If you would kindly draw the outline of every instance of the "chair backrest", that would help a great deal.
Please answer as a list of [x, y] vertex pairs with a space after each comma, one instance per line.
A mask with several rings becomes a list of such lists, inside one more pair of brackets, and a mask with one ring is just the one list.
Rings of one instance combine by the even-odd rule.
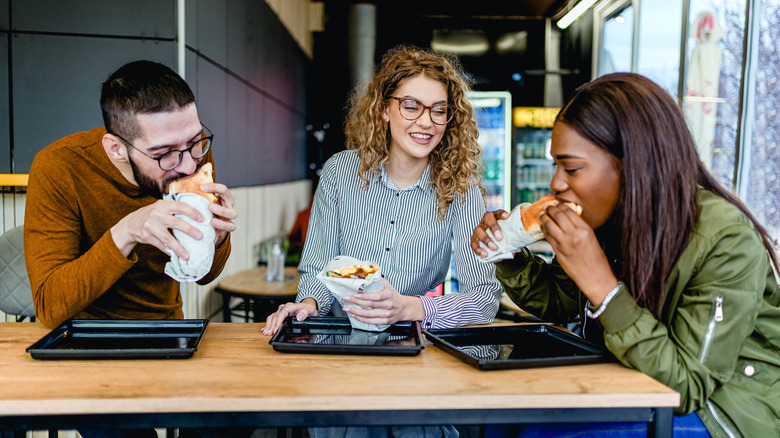
[[0, 235], [0, 311], [10, 314], [34, 318], [36, 314], [32, 299], [31, 288], [25, 264], [23, 241], [23, 226], [19, 225]]

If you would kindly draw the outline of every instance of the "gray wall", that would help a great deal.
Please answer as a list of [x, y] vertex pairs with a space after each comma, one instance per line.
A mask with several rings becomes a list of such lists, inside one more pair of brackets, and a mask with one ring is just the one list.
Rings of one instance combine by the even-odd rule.
[[[137, 58], [157, 61], [177, 69], [176, 37], [177, 31], [176, 1], [122, 0], [108, 2], [101, 0], [0, 0], [0, 173], [27, 173], [35, 153], [52, 142], [68, 134], [102, 125], [99, 104], [100, 85], [116, 68]], [[214, 149], [218, 180], [232, 187], [269, 184], [305, 178], [305, 90], [307, 59], [273, 12], [262, 0], [187, 0], [185, 4], [185, 78], [195, 92], [201, 120], [215, 133]]]

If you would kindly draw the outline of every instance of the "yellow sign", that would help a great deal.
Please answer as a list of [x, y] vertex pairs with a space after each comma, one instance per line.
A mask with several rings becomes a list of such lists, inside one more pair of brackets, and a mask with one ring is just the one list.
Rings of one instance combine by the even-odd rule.
[[529, 107], [515, 107], [513, 110], [513, 125], [516, 127], [543, 127], [552, 128], [556, 117], [561, 108]]
[[27, 186], [29, 174], [0, 174], [0, 186]]

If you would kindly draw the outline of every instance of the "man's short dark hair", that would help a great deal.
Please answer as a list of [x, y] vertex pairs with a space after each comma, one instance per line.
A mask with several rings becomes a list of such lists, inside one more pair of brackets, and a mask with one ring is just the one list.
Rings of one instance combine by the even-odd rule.
[[174, 71], [165, 65], [151, 61], [141, 60], [126, 64], [113, 73], [102, 86], [100, 102], [105, 127], [108, 132], [118, 134], [129, 141], [135, 139], [139, 134], [137, 125], [135, 121], [135, 115], [139, 113], [153, 113], [173, 111], [185, 106], [195, 101], [194, 94], [186, 82]]

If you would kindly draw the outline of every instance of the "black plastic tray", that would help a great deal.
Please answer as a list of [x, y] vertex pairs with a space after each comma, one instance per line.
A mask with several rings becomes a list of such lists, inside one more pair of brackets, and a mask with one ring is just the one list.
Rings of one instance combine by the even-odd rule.
[[437, 329], [423, 330], [425, 335], [433, 344], [473, 366], [483, 370], [490, 370], [595, 363], [614, 361], [613, 357], [601, 347], [566, 331], [547, 324], [521, 324], [515, 325], [471, 328]]
[[287, 353], [313, 353], [336, 354], [373, 355], [417, 355], [424, 348], [419, 323], [410, 321], [400, 322], [392, 325], [382, 332], [369, 332], [352, 328], [348, 318], [330, 317], [315, 317], [301, 321], [288, 317], [281, 328], [269, 341], [275, 350]]
[[68, 320], [26, 349], [34, 359], [154, 359], [161, 358], [168, 359], [189, 358], [194, 354], [210, 320], [204, 319], [191, 319], [187, 320]]

